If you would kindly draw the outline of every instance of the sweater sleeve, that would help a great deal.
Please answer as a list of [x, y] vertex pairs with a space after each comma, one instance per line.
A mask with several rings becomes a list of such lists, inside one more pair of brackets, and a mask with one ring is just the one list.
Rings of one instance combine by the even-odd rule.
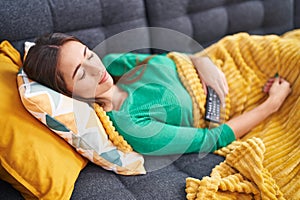
[[127, 72], [132, 69], [140, 62], [141, 62], [149, 56], [152, 54], [144, 54], [130, 53], [116, 54], [118, 53], [113, 53], [105, 56], [102, 60], [103, 63], [109, 73], [114, 76], [121, 76]]
[[236, 139], [232, 129], [227, 124], [223, 124], [217, 127], [211, 129], [205, 128], [201, 129], [192, 127], [188, 127], [176, 126], [153, 120], [134, 122], [125, 117], [120, 116], [116, 124], [114, 124], [119, 132], [136, 151], [145, 155], [164, 155], [188, 153], [203, 152], [212, 152], [222, 147], [226, 146]]

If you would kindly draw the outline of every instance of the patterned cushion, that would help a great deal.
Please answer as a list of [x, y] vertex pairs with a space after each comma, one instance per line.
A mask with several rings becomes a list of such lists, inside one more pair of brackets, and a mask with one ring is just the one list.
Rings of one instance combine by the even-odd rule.
[[87, 158], [94, 163], [108, 170], [111, 170], [119, 174], [130, 175], [145, 173], [143, 156], [133, 151], [127, 153], [117, 149], [109, 139], [104, 129], [93, 108], [91, 108], [88, 104], [66, 96], [29, 79], [23, 70], [20, 70], [17, 78], [20, 96], [25, 107], [30, 113], [43, 123], [50, 129], [65, 140], [71, 145], [83, 156]]

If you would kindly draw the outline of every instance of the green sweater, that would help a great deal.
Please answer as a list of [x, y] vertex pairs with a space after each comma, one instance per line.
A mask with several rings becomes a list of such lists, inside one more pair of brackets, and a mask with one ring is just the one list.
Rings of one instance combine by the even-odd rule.
[[175, 63], [165, 55], [157, 55], [150, 59], [147, 64], [140, 68], [135, 68], [138, 60], [140, 62], [149, 56], [149, 54], [137, 54], [129, 53], [125, 54], [110, 54], [104, 57], [102, 61], [111, 75], [116, 76], [120, 76], [124, 74], [130, 74], [125, 78], [121, 78], [116, 84], [129, 94], [118, 111], [113, 110], [107, 113], [118, 131], [137, 152], [147, 155], [157, 155], [176, 154], [196, 152], [211, 152], [230, 143], [235, 140], [234, 133], [228, 125], [224, 124], [212, 129], [205, 128], [201, 129], [193, 127], [193, 111], [191, 98], [180, 81], [176, 71]]

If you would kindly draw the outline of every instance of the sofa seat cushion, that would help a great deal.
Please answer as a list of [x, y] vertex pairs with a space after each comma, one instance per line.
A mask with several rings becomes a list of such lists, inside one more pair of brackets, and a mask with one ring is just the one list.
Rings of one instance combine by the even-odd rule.
[[91, 163], [86, 166], [81, 172], [76, 183], [71, 199], [75, 200], [84, 199], [105, 199], [120, 199], [124, 200], [147, 199], [163, 200], [180, 199], [186, 199], [186, 194], [185, 190], [186, 178], [190, 177], [201, 178], [210, 174], [213, 167], [223, 161], [223, 157], [210, 153], [206, 154], [187, 154], [179, 156], [145, 156], [145, 165], [148, 172], [146, 175], [128, 176], [117, 175], [111, 172], [102, 169]]

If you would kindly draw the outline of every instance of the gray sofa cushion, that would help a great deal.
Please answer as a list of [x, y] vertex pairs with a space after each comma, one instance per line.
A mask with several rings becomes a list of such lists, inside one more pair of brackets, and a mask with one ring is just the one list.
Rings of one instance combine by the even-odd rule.
[[237, 32], [244, 31], [254, 34], [260, 34], [275, 33], [280, 34], [293, 28], [293, 1], [271, 0], [256, 0], [258, 1], [242, 0], [226, 1], [220, 0], [204, 0], [200, 1], [194, 0], [174, 0], [170, 1], [152, 0], [146, 0], [146, 6], [149, 19], [149, 25], [168, 28], [184, 33], [196, 40], [204, 46], [206, 46], [228, 34], [232, 34]]
[[10, 41], [22, 54], [23, 50], [23, 45], [25, 41], [32, 41], [38, 36], [46, 33], [55, 32], [64, 32], [76, 36], [92, 49], [106, 38], [123, 31], [134, 28], [147, 26], [145, 6], [143, 0], [127, 0], [122, 3], [122, 1], [100, 0], [102, 1], [94, 0], [87, 1], [73, 0], [64, 1], [58, 0], [35, 0], [29, 1], [16, 0], [12, 1], [1, 1], [0, 12], [5, 19], [0, 21], [0, 41], [5, 39]]
[[210, 153], [208, 154], [190, 154], [184, 155], [178, 158], [173, 156], [157, 157], [145, 157], [145, 164], [149, 171], [146, 175], [134, 176], [120, 176], [108, 171], [106, 171], [90, 163], [81, 173], [75, 185], [75, 188], [73, 192], [72, 199], [118, 199], [126, 200], [145, 199], [169, 200], [174, 199], [185, 199], [185, 178], [190, 177], [201, 178], [210, 174], [213, 167], [225, 159], [224, 158]]
[[[163, 200], [184, 199], [186, 198], [185, 187], [185, 179], [188, 177], [192, 177], [200, 179], [205, 176], [210, 175], [212, 168], [224, 160], [224, 158], [210, 153], [208, 154], [187, 154], [179, 157], [175, 156], [154, 157], [146, 156], [145, 159], [145, 164], [149, 171], [146, 175], [132, 176], [126, 176], [118, 175], [110, 171], [105, 170], [91, 163], [88, 164], [81, 172], [75, 184], [74, 190], [71, 199], [76, 200], [81, 200], [85, 199], [92, 200], [105, 199], [140, 200], [147, 199]], [[6, 191], [0, 193], [0, 199], [23, 199], [19, 192], [14, 189], [8, 184], [0, 180], [0, 185], [1, 191]]]
[[294, 7], [294, 24], [295, 28], [300, 28], [300, 0], [295, 0]]

